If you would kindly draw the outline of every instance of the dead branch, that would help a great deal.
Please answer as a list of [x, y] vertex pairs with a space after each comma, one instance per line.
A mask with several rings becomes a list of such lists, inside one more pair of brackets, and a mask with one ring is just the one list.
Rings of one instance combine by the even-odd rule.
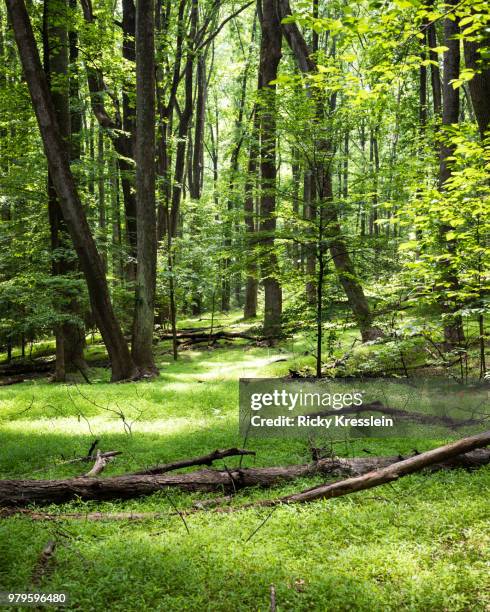
[[457, 441], [414, 456], [360, 476], [346, 479], [312, 488], [274, 500], [264, 500], [255, 504], [248, 504], [242, 508], [254, 506], [274, 506], [282, 504], [303, 503], [323, 499], [329, 499], [368, 489], [392, 482], [402, 477], [422, 470], [426, 468], [433, 468], [455, 458], [462, 453], [467, 453], [490, 444], [490, 430], [478, 435], [467, 437]]
[[112, 458], [114, 456], [113, 454], [108, 457], [106, 453], [102, 454], [100, 450], [97, 450], [95, 462], [94, 466], [92, 467], [90, 471], [86, 473], [83, 477], [89, 478], [98, 476], [105, 468], [107, 464]]
[[[227, 339], [231, 340], [238, 339], [244, 339], [257, 342], [265, 340], [264, 338], [255, 336], [245, 333], [237, 332], [217, 331], [212, 333], [197, 331], [195, 332], [178, 332], [176, 337], [179, 343], [185, 342], [194, 343], [214, 341], [222, 339]], [[173, 336], [170, 334], [159, 334], [159, 340], [172, 340]]]
[[255, 456], [255, 451], [235, 448], [231, 448], [227, 449], [221, 450], [218, 449], [206, 455], [155, 466], [132, 473], [135, 475], [152, 475], [161, 474], [183, 468], [194, 466], [199, 466], [204, 465], [211, 466], [213, 462], [227, 457], [236, 456], [244, 456], [248, 455]]

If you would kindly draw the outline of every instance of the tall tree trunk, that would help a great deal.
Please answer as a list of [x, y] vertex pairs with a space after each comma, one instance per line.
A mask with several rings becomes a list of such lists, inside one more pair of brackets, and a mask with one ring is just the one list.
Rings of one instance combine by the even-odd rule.
[[[78, 133], [72, 140], [71, 133], [70, 94], [71, 84], [68, 80], [68, 70], [72, 41], [68, 34], [68, 5], [66, 0], [44, 0], [43, 27], [44, 68], [61, 134], [64, 141], [70, 148], [70, 159], [74, 161], [79, 158]], [[55, 330], [56, 346], [56, 359], [55, 380], [64, 382], [66, 373], [86, 369], [86, 364], [83, 353], [85, 342], [85, 335], [83, 327], [76, 323], [67, 321], [58, 325]], [[50, 175], [48, 175], [48, 209], [50, 225], [51, 245], [53, 255], [52, 270], [53, 275], [67, 275], [76, 271], [76, 266], [70, 256], [63, 255], [68, 247], [69, 238], [56, 192]], [[80, 306], [77, 298], [66, 295], [63, 299], [63, 313], [77, 319], [80, 315]], [[74, 128], [80, 130], [75, 117]]]
[[153, 356], [154, 305], [155, 297], [157, 244], [156, 239], [155, 163], [155, 99], [154, 0], [137, 0], [136, 5], [136, 137], [135, 150], [136, 172], [137, 232], [137, 272], [132, 347], [133, 360], [142, 373], [153, 374], [157, 372]]
[[178, 132], [178, 139], [175, 162], [174, 180], [172, 194], [172, 203], [170, 217], [170, 226], [168, 229], [174, 237], [177, 235], [184, 178], [187, 140], [188, 140], [189, 127], [193, 112], [193, 82], [194, 60], [195, 53], [193, 47], [197, 29], [198, 11], [198, 0], [192, 0], [191, 19], [191, 23], [189, 32], [187, 56], [186, 60], [184, 81], [185, 97], [184, 107], [181, 113]]
[[[172, 132], [174, 111], [180, 79], [182, 57], [183, 53], [184, 31], [185, 11], [187, 4], [187, 0], [180, 0], [179, 4], [176, 28], [177, 32], [175, 54], [173, 60], [173, 76], [167, 105], [163, 100], [166, 90], [162, 67], [164, 60], [168, 62], [168, 51], [165, 43], [158, 52], [163, 59], [158, 63], [156, 75], [157, 79], [157, 96], [159, 121], [158, 156], [158, 164], [157, 169], [163, 184], [158, 209], [157, 232], [157, 240], [161, 241], [168, 230], [172, 195], [172, 162], [171, 149], [169, 142]], [[165, 11], [158, 10], [158, 18], [157, 27], [159, 35], [167, 30], [173, 1], [167, 0]], [[165, 40], [165, 36], [159, 36], [159, 40]]]
[[99, 239], [100, 247], [99, 247], [105, 271], [107, 272], [107, 222], [105, 194], [105, 167], [104, 144], [104, 137], [102, 129], [99, 126], [97, 145], [97, 173], [98, 195], [99, 230]]
[[111, 251], [112, 257], [112, 273], [115, 284], [121, 283], [123, 279], [123, 271], [122, 242], [121, 219], [119, 181], [119, 169], [116, 158], [112, 158], [110, 163], [111, 167], [110, 183], [111, 185], [111, 212], [112, 234], [112, 247]]
[[[75, 23], [74, 12], [77, 5], [77, 0], [68, 0], [71, 13], [71, 20], [68, 34], [69, 38], [69, 51], [70, 73], [69, 87], [70, 99], [70, 160], [73, 165], [80, 162], [81, 152], [82, 113], [79, 89], [78, 54], [78, 38]], [[64, 358], [67, 371], [79, 370], [83, 372], [88, 368], [84, 356], [84, 349], [86, 344], [85, 335], [85, 326], [81, 323], [65, 322], [63, 326]], [[82, 321], [83, 316], [82, 306], [78, 298], [72, 297], [70, 304], [70, 311]], [[79, 265], [75, 264], [74, 268], [79, 270]]]
[[[315, 166], [315, 170], [317, 187], [323, 192], [318, 195], [321, 199], [323, 212], [329, 224], [328, 233], [330, 244], [330, 252], [341, 284], [346, 294], [351, 309], [360, 328], [362, 340], [366, 341], [374, 339], [380, 335], [380, 330], [373, 325], [373, 317], [363, 290], [356, 276], [354, 267], [347, 244], [343, 237], [336, 206], [333, 203], [330, 166], [332, 154], [332, 145], [326, 138], [318, 140], [317, 147], [321, 153], [321, 162]], [[315, 74], [316, 66], [311, 58], [311, 53], [299, 29], [295, 23], [282, 23], [282, 31], [294, 55], [299, 68], [304, 74]], [[291, 11], [288, 0], [277, 0], [281, 20], [290, 15]], [[316, 107], [317, 119], [321, 125], [324, 120], [324, 106], [321, 100], [316, 100]]]
[[276, 157], [276, 85], [270, 83], [276, 80], [281, 53], [282, 37], [275, 0], [263, 0], [260, 18], [261, 31], [260, 64], [261, 85], [259, 105], [260, 127], [260, 153], [261, 185], [260, 218], [261, 246], [263, 250], [261, 265], [265, 297], [264, 316], [264, 336], [272, 338], [279, 336], [281, 332], [282, 300], [282, 290], [278, 278], [278, 264], [275, 250], [276, 210], [276, 184], [277, 180]]
[[[134, 149], [135, 145], [136, 118], [134, 104], [134, 91], [131, 86], [127, 86], [123, 89], [122, 104], [122, 127], [126, 135], [115, 140], [116, 149], [119, 155], [119, 165], [121, 173], [121, 183], [123, 194], [126, 234], [129, 250], [129, 259], [125, 267], [126, 278], [130, 282], [136, 282], [137, 254], [137, 208], [135, 190], [134, 168], [129, 160], [134, 159], [135, 155]], [[135, 44], [136, 12], [134, 0], [122, 0], [122, 19], [123, 39], [122, 52], [123, 58], [134, 65], [136, 58]]]
[[194, 135], [194, 141], [192, 161], [192, 170], [191, 175], [192, 179], [189, 183], [190, 197], [198, 200], [201, 196], [203, 181], [204, 153], [204, 135], [207, 93], [206, 54], [201, 54], [198, 59], [197, 64], [197, 87], [196, 110], [196, 117]]
[[93, 312], [110, 356], [112, 367], [112, 380], [121, 380], [134, 376], [134, 367], [127, 344], [115, 315], [111, 302], [102, 262], [89, 227], [70, 168], [68, 148], [62, 137], [44, 73], [41, 64], [29, 17], [23, 0], [6, 0], [7, 5], [20, 57], [42, 138], [50, 172], [58, 197], [64, 219], [71, 237], [86, 279]]
[[424, 63], [427, 58], [427, 19], [424, 19], [420, 34], [424, 37], [421, 40], [421, 51], [420, 55], [421, 59], [421, 63], [419, 69], [419, 123], [423, 131], [427, 122], [427, 67]]
[[475, 75], [469, 82], [469, 89], [472, 103], [482, 140], [490, 124], [490, 65], [488, 59], [484, 59], [480, 52], [489, 45], [488, 37], [479, 42], [464, 40], [464, 52], [466, 67], [475, 71]]
[[244, 318], [254, 318], [257, 314], [258, 274], [258, 269], [255, 250], [256, 242], [255, 196], [257, 181], [257, 167], [259, 128], [259, 117], [256, 105], [253, 112], [253, 119], [250, 140], [248, 161], [244, 193], [244, 210], [246, 259], [245, 263], [246, 271], [246, 281], [244, 311]]
[[440, 74], [438, 52], [431, 50], [437, 47], [437, 38], [435, 24], [430, 22], [427, 28], [427, 41], [429, 49], [429, 59], [431, 62], [431, 84], [434, 115], [438, 118], [441, 116], [442, 106], [441, 79]]
[[317, 220], [316, 196], [317, 192], [315, 178], [311, 168], [306, 168], [304, 175], [303, 191], [304, 197], [304, 218], [308, 223], [309, 227], [308, 230], [309, 238], [308, 242], [305, 246], [306, 280], [305, 288], [306, 292], [306, 297], [308, 304], [313, 305], [316, 303], [317, 293], [316, 278], [316, 266], [317, 262], [315, 240], [315, 233], [314, 226]]
[[[460, 70], [460, 51], [459, 28], [458, 22], [447, 17], [444, 21], [444, 43], [447, 48], [443, 56], [443, 78], [442, 89], [443, 93], [442, 122], [443, 127], [458, 124], [460, 104], [459, 98], [460, 90], [452, 86], [451, 81], [459, 78]], [[446, 350], [451, 350], [461, 345], [464, 340], [464, 332], [460, 315], [451, 315], [457, 306], [453, 299], [443, 299], [442, 309], [447, 316], [447, 321], [444, 325], [444, 342]], [[443, 291], [458, 291], [460, 281], [452, 267], [451, 260], [456, 251], [456, 240], [447, 240], [446, 235], [452, 228], [443, 223], [440, 228], [440, 238], [443, 248], [447, 249], [449, 256], [447, 260], [441, 263], [441, 271]], [[444, 192], [446, 182], [451, 176], [451, 158], [454, 152], [454, 145], [448, 142], [450, 135], [446, 133], [441, 135], [439, 179], [439, 189]], [[451, 4], [455, 4], [457, 0], [451, 0]]]

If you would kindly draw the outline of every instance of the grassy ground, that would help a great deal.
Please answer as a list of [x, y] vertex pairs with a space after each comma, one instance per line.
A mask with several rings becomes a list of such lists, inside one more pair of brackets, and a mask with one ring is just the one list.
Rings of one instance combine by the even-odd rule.
[[[67, 590], [72, 610], [252, 611], [269, 609], [270, 585], [274, 583], [278, 610], [311, 611], [377, 610], [457, 611], [490, 610], [490, 507], [489, 501], [490, 468], [469, 474], [461, 471], [407, 477], [394, 485], [308, 506], [250, 510], [224, 515], [208, 512], [186, 517], [187, 526], [172, 512], [175, 506], [184, 509], [203, 494], [162, 493], [140, 500], [101, 504], [76, 502], [48, 509], [53, 512], [95, 510], [168, 511], [168, 517], [144, 523], [33, 522], [20, 516], [0, 521], [0, 590], [28, 589], [39, 553], [50, 538], [58, 542], [53, 569], [41, 582], [43, 591]], [[306, 363], [309, 343], [301, 338], [270, 349], [237, 344], [213, 350], [182, 351], [176, 364], [170, 360], [168, 344], [158, 346], [159, 379], [148, 383], [109, 385], [107, 370], [92, 370], [93, 385], [57, 385], [35, 381], [0, 389], [0, 478], [49, 478], [80, 474], [80, 466], [62, 464], [64, 460], [85, 454], [95, 437], [103, 450], [120, 450], [124, 453], [103, 474], [108, 475], [242, 443], [237, 432], [238, 377], [243, 376], [277, 376]], [[271, 465], [309, 461], [309, 452], [305, 440], [250, 440], [247, 445], [258, 452], [255, 461], [247, 458], [243, 465]], [[427, 449], [443, 441], [370, 440], [339, 445], [338, 454], [392, 454]], [[313, 484], [314, 479], [279, 487], [272, 491], [249, 491], [238, 494], [236, 503], [285, 494]]]

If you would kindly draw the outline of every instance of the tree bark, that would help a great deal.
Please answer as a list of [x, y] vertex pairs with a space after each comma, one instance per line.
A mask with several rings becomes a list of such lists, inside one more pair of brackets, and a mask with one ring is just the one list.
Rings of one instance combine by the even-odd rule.
[[443, 467], [447, 461], [449, 465], [457, 457], [463, 453], [469, 453], [490, 444], [490, 431], [460, 440], [391, 464], [362, 475], [332, 483], [323, 485], [275, 500], [267, 500], [256, 505], [271, 506], [287, 503], [301, 503], [313, 501], [320, 499], [329, 499], [368, 489], [388, 483], [392, 483], [401, 477], [417, 472], [423, 469], [438, 466]]
[[405, 459], [399, 457], [335, 458], [320, 459], [309, 464], [258, 468], [231, 468], [223, 470], [206, 469], [187, 473], [147, 475], [126, 475], [102, 478], [81, 477], [53, 480], [0, 480], [0, 507], [22, 507], [32, 504], [44, 505], [64, 503], [77, 498], [84, 500], [105, 500], [126, 499], [152, 494], [163, 489], [176, 488], [186, 491], [235, 491], [249, 487], [268, 487], [292, 480], [320, 475], [332, 477], [353, 476], [347, 480], [319, 487], [289, 497], [261, 502], [257, 505], [265, 505], [298, 501], [308, 501], [328, 496], [334, 497], [331, 491], [347, 493], [392, 481], [398, 477], [429, 467], [433, 469], [473, 468], [488, 464], [490, 460], [490, 450], [474, 451], [490, 443], [490, 431]]
[[194, 141], [192, 161], [192, 170], [191, 174], [192, 180], [189, 184], [190, 196], [194, 199], [199, 199], [201, 196], [203, 184], [204, 152], [204, 140], [205, 120], [207, 97], [206, 54], [202, 53], [199, 57], [197, 63], [197, 87], [196, 110], [196, 117], [194, 135]]
[[137, 269], [132, 347], [132, 358], [142, 374], [152, 375], [157, 373], [153, 355], [154, 303], [155, 299], [157, 247], [156, 238], [155, 162], [155, 99], [154, 0], [137, 0], [136, 5], [136, 141], [135, 151], [136, 171], [137, 231]]
[[464, 40], [464, 52], [466, 67], [475, 71], [475, 75], [469, 82], [469, 89], [472, 102], [482, 141], [490, 123], [490, 69], [488, 61], [481, 56], [481, 49], [488, 45], [488, 37], [479, 43], [472, 41]]
[[106, 346], [112, 363], [112, 380], [120, 380], [130, 378], [134, 373], [134, 367], [127, 344], [113, 310], [102, 263], [86, 218], [69, 165], [68, 148], [61, 135], [45, 76], [42, 68], [29, 17], [24, 2], [20, 0], [7, 0], [7, 6], [25, 76], [29, 89], [42, 138], [50, 172], [57, 193], [64, 218], [87, 282], [92, 309]]
[[[255, 204], [257, 180], [257, 165], [258, 149], [259, 127], [259, 118], [257, 106], [255, 106], [253, 112], [253, 118], [250, 139], [246, 179], [244, 189], [244, 212], [245, 234], [245, 247], [246, 251], [245, 255], [246, 281], [244, 311], [244, 318], [254, 318], [257, 314], [258, 282], [258, 268], [256, 260], [256, 225]], [[259, 76], [259, 90], [260, 88], [260, 74]]]
[[[80, 162], [81, 150], [82, 115], [80, 105], [78, 59], [78, 38], [76, 30], [74, 15], [77, 0], [69, 0], [69, 5], [72, 15], [68, 32], [69, 44], [70, 77], [69, 84], [70, 106], [70, 160], [73, 165]], [[65, 322], [63, 326], [64, 346], [64, 358], [68, 372], [79, 371], [85, 372], [88, 367], [84, 357], [84, 350], [86, 345], [85, 326], [81, 323]], [[78, 297], [73, 297], [70, 303], [70, 309], [74, 316], [82, 320], [83, 316], [82, 305]], [[73, 268], [80, 272], [79, 266], [76, 262]]]
[[259, 68], [261, 85], [258, 106], [260, 125], [260, 159], [261, 181], [260, 214], [260, 244], [262, 252], [261, 267], [265, 297], [263, 329], [266, 337], [275, 338], [281, 335], [282, 291], [278, 276], [279, 271], [275, 247], [276, 213], [276, 187], [277, 179], [276, 156], [276, 85], [271, 83], [277, 78], [278, 66], [282, 55], [281, 51], [282, 37], [275, 0], [263, 0], [260, 18], [261, 31], [260, 62]]
[[438, 53], [432, 50], [437, 47], [437, 38], [435, 24], [430, 22], [427, 29], [427, 41], [429, 49], [429, 60], [431, 60], [431, 84], [434, 114], [438, 119], [441, 115], [442, 107], [442, 95], [440, 71]]
[[[459, 98], [460, 92], [459, 88], [454, 88], [451, 81], [459, 78], [460, 70], [460, 46], [458, 21], [446, 17], [444, 21], [444, 43], [447, 48], [443, 56], [443, 78], [442, 89], [443, 95], [442, 118], [442, 126], [446, 128], [459, 123], [460, 102]], [[444, 348], [449, 351], [461, 345], [464, 341], [464, 333], [461, 316], [452, 314], [459, 305], [452, 299], [442, 299], [442, 309], [448, 317], [448, 322], [444, 324]], [[446, 235], [452, 228], [444, 223], [440, 228], [440, 238], [450, 257], [445, 261], [441, 263], [441, 273], [443, 284], [443, 291], [457, 292], [459, 288], [459, 280], [451, 265], [451, 257], [456, 251], [456, 240], [447, 240]], [[440, 153], [439, 190], [444, 191], [446, 182], [451, 176], [451, 158], [455, 149], [454, 145], [448, 141], [450, 133], [442, 134]], [[451, 0], [451, 4], [455, 4], [457, 0]], [[448, 282], [449, 288], [445, 289]]]
[[[135, 144], [136, 118], [133, 98], [134, 88], [127, 85], [123, 90], [122, 103], [123, 112], [122, 121], [122, 127], [127, 136], [117, 138], [114, 142], [117, 151], [120, 156], [119, 165], [121, 172], [121, 183], [123, 195], [126, 229], [126, 233], [129, 249], [129, 260], [125, 267], [126, 277], [129, 282], [136, 282], [137, 255], [137, 207], [135, 189], [134, 169], [129, 161], [123, 158], [135, 159]], [[131, 64], [135, 65], [136, 57], [135, 41], [136, 35], [136, 12], [134, 0], [122, 0], [122, 19], [123, 39], [122, 54], [124, 59]]]
[[[68, 82], [68, 69], [72, 51], [72, 32], [68, 33], [68, 5], [66, 0], [46, 0], [44, 4], [43, 25], [44, 69], [62, 138], [66, 144], [70, 146], [70, 160], [73, 161], [79, 158], [78, 133], [72, 138], [72, 116], [70, 106], [70, 96], [72, 92], [72, 77]], [[59, 382], [65, 381], [66, 373], [87, 369], [83, 353], [85, 345], [85, 332], [81, 325], [70, 321], [66, 321], [59, 324], [55, 330], [57, 349], [57, 355], [54, 379]], [[50, 226], [52, 257], [52, 275], [67, 275], [76, 271], [76, 266], [71, 257], [63, 254], [68, 247], [69, 238], [52, 178], [48, 172], [48, 211]], [[64, 296], [62, 312], [72, 318], [80, 318], [80, 304], [76, 297]], [[75, 117], [73, 128], [81, 131]]]
[[193, 48], [194, 40], [196, 35], [198, 15], [198, 0], [192, 0], [191, 17], [191, 23], [189, 32], [187, 56], [186, 58], [184, 83], [185, 97], [184, 107], [180, 119], [178, 133], [178, 140], [176, 152], [175, 163], [174, 180], [172, 192], [172, 201], [170, 217], [170, 227], [166, 230], [171, 232], [172, 236], [176, 236], [178, 229], [185, 168], [186, 148], [189, 135], [189, 127], [193, 112], [193, 77], [195, 52]]

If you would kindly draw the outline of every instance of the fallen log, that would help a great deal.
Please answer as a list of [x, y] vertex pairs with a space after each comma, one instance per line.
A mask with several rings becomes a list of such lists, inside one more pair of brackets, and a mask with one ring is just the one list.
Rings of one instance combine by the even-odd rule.
[[161, 474], [183, 468], [194, 466], [199, 466], [204, 465], [211, 466], [214, 461], [233, 456], [255, 456], [255, 451], [235, 448], [231, 448], [227, 449], [221, 450], [218, 449], [209, 454], [189, 459], [182, 460], [155, 466], [142, 470], [133, 473], [133, 475], [152, 475]]
[[48, 373], [54, 371], [55, 367], [55, 361], [53, 360], [48, 361], [43, 360], [39, 361], [26, 361], [12, 362], [12, 363], [0, 366], [0, 377], [5, 376], [27, 375]]
[[461, 453], [466, 453], [490, 444], [490, 430], [478, 435], [467, 437], [457, 441], [397, 462], [380, 469], [362, 475], [315, 487], [274, 500], [265, 500], [252, 504], [248, 504], [242, 508], [254, 506], [274, 506], [282, 504], [303, 503], [323, 499], [329, 499], [372, 488], [394, 481], [402, 477], [427, 468], [433, 468], [437, 465], [441, 465], [445, 462], [453, 460]]
[[[167, 488], [178, 488], [185, 491], [218, 491], [233, 492], [251, 486], [267, 487], [299, 478], [320, 475], [333, 477], [359, 475], [403, 463], [403, 458], [397, 457], [366, 457], [349, 459], [339, 458], [326, 458], [310, 464], [259, 468], [232, 468], [225, 470], [215, 470], [209, 469], [179, 474], [135, 475], [126, 475], [103, 478], [76, 477], [67, 479], [49, 480], [0, 480], [0, 507], [22, 507], [31, 504], [59, 504], [78, 498], [84, 500], [106, 500], [125, 499], [148, 495]], [[446, 457], [439, 455], [434, 459], [432, 469], [450, 469], [456, 467], [473, 468], [488, 464], [490, 460], [490, 450], [474, 450], [490, 443], [490, 432], [486, 433], [488, 441], [479, 441], [468, 448], [461, 444], [460, 451], [451, 453]], [[428, 453], [423, 453], [405, 461], [418, 460]], [[453, 444], [460, 444], [466, 440], [473, 440], [477, 437], [467, 438]]]
[[[16, 384], [22, 383], [26, 380], [26, 376], [24, 375], [18, 375], [14, 376], [10, 376], [6, 378], [1, 378], [0, 381], [0, 386], [8, 386]], [[40, 375], [30, 375], [30, 379], [34, 376], [39, 377], [37, 376], [42, 376]]]
[[[178, 332], [176, 335], [177, 340], [184, 341], [200, 342], [209, 341], [216, 341], [222, 339], [243, 339], [255, 341], [260, 341], [264, 339], [250, 334], [238, 332], [229, 332], [225, 331], [207, 332], [195, 331], [197, 332]], [[159, 340], [172, 340], [173, 338], [172, 334], [159, 334]]]

